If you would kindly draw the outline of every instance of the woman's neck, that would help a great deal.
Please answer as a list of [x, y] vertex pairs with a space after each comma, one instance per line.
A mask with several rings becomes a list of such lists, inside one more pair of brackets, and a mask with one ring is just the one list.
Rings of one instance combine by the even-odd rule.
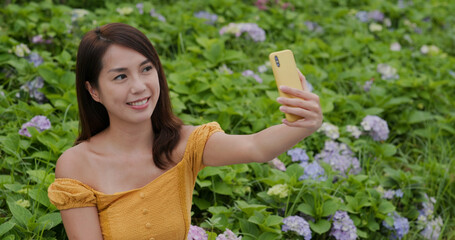
[[151, 151], [153, 142], [153, 132], [151, 120], [150, 121], [137, 124], [121, 124], [111, 123], [109, 127], [105, 129], [102, 133], [104, 141], [109, 145], [105, 146], [113, 152], [132, 153], [138, 153], [146, 151]]

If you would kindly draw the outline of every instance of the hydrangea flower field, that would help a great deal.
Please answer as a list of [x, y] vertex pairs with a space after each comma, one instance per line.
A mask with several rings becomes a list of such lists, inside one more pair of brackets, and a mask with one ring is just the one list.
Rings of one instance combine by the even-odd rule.
[[207, 167], [199, 173], [193, 196], [192, 221], [188, 236], [190, 240], [212, 240], [333, 239], [340, 240], [363, 239], [455, 239], [455, 16], [455, 2], [438, 0], [339, 0], [272, 0], [150, 1], [55, 1], [47, 0], [32, 2], [19, 0], [1, 2], [0, 17], [0, 239], [67, 239], [59, 212], [47, 199], [47, 187], [55, 180], [54, 167], [60, 154], [73, 145], [78, 132], [77, 105], [75, 89], [75, 62], [78, 43], [85, 32], [110, 22], [123, 22], [136, 27], [146, 34], [158, 51], [168, 80], [174, 112], [187, 124], [198, 125], [216, 120], [228, 134], [249, 134], [279, 123], [284, 116], [278, 109], [276, 86], [268, 59], [268, 53], [285, 49], [293, 50], [299, 68], [306, 77], [311, 90], [320, 96], [325, 121], [319, 130], [278, 157], [263, 164], [255, 163], [218, 167]]

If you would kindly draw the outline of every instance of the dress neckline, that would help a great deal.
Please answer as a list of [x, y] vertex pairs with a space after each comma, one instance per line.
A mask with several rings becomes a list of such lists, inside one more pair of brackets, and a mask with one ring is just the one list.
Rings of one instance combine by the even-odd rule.
[[123, 191], [117, 192], [110, 194], [105, 193], [97, 190], [90, 186], [76, 179], [70, 178], [56, 178], [55, 181], [59, 180], [60, 181], [70, 181], [75, 182], [87, 188], [93, 192], [99, 194], [97, 195], [110, 196], [118, 196], [133, 192], [142, 190], [153, 184], [156, 181], [164, 176], [169, 174], [169, 172], [172, 172], [183, 164], [186, 158], [187, 159], [189, 144], [195, 132], [201, 126], [197, 126], [191, 133], [186, 144], [184, 154], [182, 158], [178, 163], [155, 178], [148, 183], [141, 187]]

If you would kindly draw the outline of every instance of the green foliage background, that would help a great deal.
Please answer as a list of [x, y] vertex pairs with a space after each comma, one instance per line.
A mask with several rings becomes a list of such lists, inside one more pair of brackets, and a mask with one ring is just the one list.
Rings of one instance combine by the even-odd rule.
[[[270, 52], [288, 48], [294, 52], [297, 64], [320, 97], [325, 121], [339, 126], [341, 135], [339, 141], [348, 144], [360, 161], [363, 170], [360, 174], [341, 177], [327, 165], [323, 165], [328, 176], [328, 181], [297, 180], [304, 171], [285, 154], [279, 157], [287, 166], [287, 172], [278, 171], [265, 164], [238, 165], [204, 169], [199, 175], [194, 194], [193, 224], [205, 227], [214, 236], [228, 228], [242, 234], [245, 239], [266, 239], [299, 238], [280, 231], [283, 217], [304, 213], [315, 220], [311, 225], [314, 239], [329, 239], [330, 217], [336, 210], [348, 211], [356, 226], [359, 237], [369, 239], [388, 239], [390, 233], [382, 225], [383, 220], [392, 223], [387, 214], [396, 211], [410, 220], [411, 231], [403, 239], [420, 239], [417, 219], [425, 194], [436, 198], [435, 215], [440, 215], [444, 223], [441, 239], [453, 239], [455, 230], [455, 150], [455, 66], [455, 5], [449, 1], [404, 1], [405, 7], [401, 9], [396, 1], [326, 0], [290, 1], [292, 8], [282, 9], [283, 2], [270, 1], [267, 10], [259, 10], [252, 1], [217, 0], [209, 1], [156, 1], [144, 4], [144, 14], [139, 13], [133, 2], [67, 1], [6, 1], [0, 11], [0, 99], [0, 239], [66, 239], [58, 210], [47, 199], [47, 188], [54, 178], [53, 173], [57, 157], [74, 143], [78, 128], [74, 80], [75, 58], [78, 44], [83, 34], [94, 27], [112, 22], [122, 22], [137, 27], [149, 37], [160, 55], [169, 83], [174, 110], [186, 123], [195, 125], [217, 120], [226, 132], [234, 134], [249, 134], [279, 123], [282, 117], [275, 99], [278, 95], [271, 70], [258, 74], [264, 81], [258, 84], [253, 78], [242, 76], [241, 72], [264, 64]], [[377, 143], [367, 136], [354, 139], [344, 130], [347, 125], [358, 125], [366, 115], [377, 115], [386, 120], [390, 130], [389, 139]], [[266, 41], [254, 42], [246, 36], [220, 35], [219, 30], [231, 22], [254, 22], [266, 31]], [[369, 23], [361, 23], [355, 16], [359, 10], [367, 11], [378, 10], [385, 13], [391, 24], [376, 32], [369, 30]], [[53, 128], [42, 132], [30, 128], [31, 138], [20, 136], [18, 130], [35, 115], [48, 116]], [[19, 87], [38, 76], [46, 81], [41, 91], [49, 101], [40, 105]], [[312, 159], [323, 148], [326, 136], [319, 131], [295, 146], [305, 148]], [[16, 56], [12, 49], [21, 42], [44, 58], [44, 63], [36, 67], [24, 58]], [[383, 81], [376, 68], [379, 63], [386, 63], [397, 69], [399, 79]], [[269, 196], [266, 190], [277, 184], [288, 184], [290, 193], [285, 200]], [[379, 186], [388, 189], [403, 189], [403, 198], [386, 200], [375, 190]], [[212, 12], [220, 16], [214, 25], [206, 24], [204, 19], [194, 18], [194, 13], [201, 10]], [[422, 45], [436, 45], [441, 51], [428, 54], [420, 53]], [[32, 44], [32, 38], [40, 34], [52, 44]], [[86, 8], [89, 14], [79, 18], [73, 16], [75, 8]], [[317, 22], [323, 31], [311, 31], [304, 21]], [[162, 22], [148, 13], [152, 9], [166, 17], [166, 22]], [[120, 15], [116, 8], [130, 7], [134, 10], [126, 15]], [[369, 92], [364, 91], [363, 86], [369, 79], [375, 79]], [[393, 41], [401, 44], [401, 51], [390, 51]], [[219, 70], [225, 63], [235, 73], [229, 74]]]

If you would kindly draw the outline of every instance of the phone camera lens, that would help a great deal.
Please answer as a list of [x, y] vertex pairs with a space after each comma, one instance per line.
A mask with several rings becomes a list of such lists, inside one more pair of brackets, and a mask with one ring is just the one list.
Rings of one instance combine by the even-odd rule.
[[280, 64], [277, 56], [273, 57], [275, 58], [275, 60], [277, 67], [280, 67]]

